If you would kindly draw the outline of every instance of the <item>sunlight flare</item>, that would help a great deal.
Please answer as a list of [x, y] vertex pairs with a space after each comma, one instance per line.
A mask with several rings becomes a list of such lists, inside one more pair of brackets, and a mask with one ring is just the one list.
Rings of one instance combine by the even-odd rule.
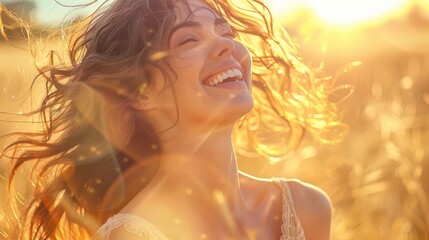
[[413, 2], [409, 0], [381, 0], [377, 1], [369, 0], [326, 0], [322, 1], [318, 0], [290, 0], [286, 1], [282, 0], [270, 0], [266, 2], [275, 16], [278, 16], [284, 20], [291, 16], [295, 15], [297, 11], [303, 11], [311, 12], [316, 18], [321, 20], [328, 25], [341, 26], [350, 25], [354, 25], [371, 21], [376, 21], [384, 19], [390, 15], [399, 13], [406, 9], [407, 5]]

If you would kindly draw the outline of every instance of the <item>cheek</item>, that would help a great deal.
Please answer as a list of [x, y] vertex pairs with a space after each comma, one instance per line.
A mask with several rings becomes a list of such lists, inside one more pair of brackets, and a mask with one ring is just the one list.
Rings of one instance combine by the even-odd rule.
[[169, 60], [170, 63], [173, 68], [183, 68], [195, 66], [197, 64], [202, 62], [202, 57], [203, 59], [206, 55], [205, 49], [201, 46], [190, 46], [184, 49], [178, 49], [174, 51]]
[[241, 43], [240, 42], [236, 42], [234, 56], [235, 59], [239, 61], [239, 62], [247, 71], [251, 72], [251, 62], [252, 64], [251, 56], [247, 48]]
[[183, 92], [187, 92], [191, 91], [193, 92], [202, 90], [200, 82], [201, 75], [201, 71], [206, 61], [204, 49], [198, 47], [184, 51], [178, 51], [171, 55], [168, 61], [175, 73], [177, 78], [175, 84], [178, 91]]
[[252, 74], [252, 61], [250, 53], [246, 47], [241, 43], [240, 42], [236, 42], [235, 48], [234, 57], [240, 64], [243, 67], [244, 71], [244, 75], [246, 82], [247, 83], [249, 87], [249, 91], [251, 90], [251, 86], [252, 80], [251, 82]]

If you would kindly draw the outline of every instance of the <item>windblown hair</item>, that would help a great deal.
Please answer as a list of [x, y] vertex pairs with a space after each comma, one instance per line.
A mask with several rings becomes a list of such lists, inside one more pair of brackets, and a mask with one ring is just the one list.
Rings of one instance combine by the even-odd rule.
[[[139, 93], [150, 90], [153, 69], [162, 69], [165, 79], [169, 80], [166, 87], [174, 82], [175, 74], [164, 57], [168, 51], [169, 30], [177, 18], [174, 9], [178, 1], [187, 4], [184, 0], [117, 0], [109, 1], [87, 18], [77, 21], [61, 30], [61, 39], [67, 39], [67, 58], [62, 58], [56, 51], [51, 51], [48, 63], [38, 67], [39, 74], [34, 81], [41, 79], [46, 83], [46, 94], [39, 108], [26, 114], [40, 116], [44, 128], [38, 132], [18, 132], [3, 136], [14, 140], [2, 151], [2, 160], [9, 160], [11, 164], [10, 187], [13, 183], [16, 171], [29, 163], [34, 163], [33, 174], [35, 181], [34, 195], [27, 208], [23, 211], [22, 230], [11, 234], [12, 239], [82, 239], [93, 234], [98, 226], [128, 203], [132, 197], [148, 183], [158, 168], [157, 154], [162, 151], [157, 134], [144, 118], [129, 106], [129, 101]], [[269, 10], [261, 0], [206, 0], [208, 4], [229, 22], [238, 41], [242, 42], [250, 51], [253, 59], [253, 87], [254, 109], [240, 120], [234, 131], [235, 147], [239, 155], [257, 154], [269, 160], [284, 159], [288, 152], [297, 147], [306, 130], [322, 141], [334, 141], [340, 137], [325, 134], [344, 126], [338, 120], [336, 104], [328, 101], [331, 85], [325, 80], [317, 79], [300, 59], [295, 46], [283, 28], [274, 23]], [[19, 21], [13, 14], [0, 5], [0, 11]], [[37, 50], [29, 37], [31, 49], [34, 55]], [[6, 39], [5, 25], [0, 25], [1, 32]]]

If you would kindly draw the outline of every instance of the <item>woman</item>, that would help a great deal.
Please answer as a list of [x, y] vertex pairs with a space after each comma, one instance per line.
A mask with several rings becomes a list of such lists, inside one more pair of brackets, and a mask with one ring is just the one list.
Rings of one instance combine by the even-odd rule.
[[14, 233], [13, 238], [50, 239], [80, 239], [91, 236], [98, 239], [329, 239], [331, 208], [327, 196], [317, 188], [305, 183], [283, 179], [261, 179], [239, 172], [237, 168], [235, 150], [240, 154], [255, 153], [268, 158], [280, 158], [297, 146], [305, 128], [320, 138], [330, 128], [338, 125], [333, 104], [328, 102], [325, 82], [317, 80], [299, 60], [291, 42], [281, 27], [273, 24], [269, 11], [261, 1], [191, 0], [116, 0], [85, 20], [70, 35], [69, 62], [52, 63], [40, 69], [40, 76], [47, 81], [47, 94], [39, 111], [45, 124], [42, 132], [30, 134], [16, 133], [20, 138], [12, 143], [3, 151], [4, 157], [13, 159], [12, 174], [25, 163], [36, 160], [36, 185], [33, 199], [25, 211], [23, 223], [28, 223], [28, 228]]

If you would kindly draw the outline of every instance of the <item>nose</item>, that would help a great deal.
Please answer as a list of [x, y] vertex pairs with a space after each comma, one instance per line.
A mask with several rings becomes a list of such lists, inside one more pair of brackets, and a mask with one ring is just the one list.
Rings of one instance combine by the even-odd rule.
[[212, 56], [213, 58], [217, 58], [227, 56], [232, 56], [235, 51], [235, 45], [233, 40], [222, 36], [217, 35], [214, 40]]

